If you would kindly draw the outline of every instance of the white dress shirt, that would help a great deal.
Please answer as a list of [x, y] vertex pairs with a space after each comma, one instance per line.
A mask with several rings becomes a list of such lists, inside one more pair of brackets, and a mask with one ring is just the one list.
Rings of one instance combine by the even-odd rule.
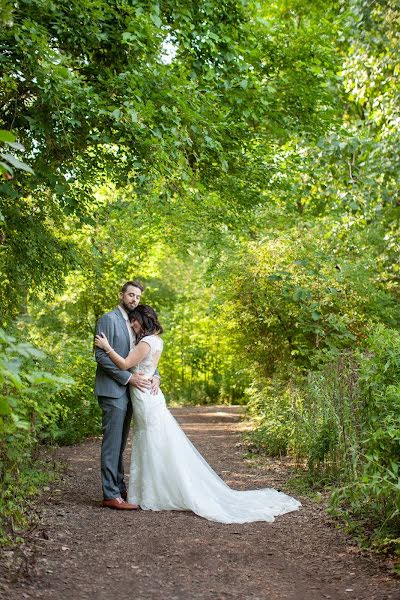
[[119, 305], [118, 307], [124, 319], [125, 320], [129, 335], [130, 341], [130, 349], [131, 351], [134, 347], [136, 342], [136, 337], [130, 325], [127, 313], [123, 307]]
[[[123, 307], [119, 305], [118, 307], [126, 323], [127, 328], [128, 330], [130, 342], [130, 351], [134, 348], [136, 340], [136, 337], [130, 325], [128, 315], [124, 308]], [[130, 381], [131, 377], [130, 375], [126, 383]]]

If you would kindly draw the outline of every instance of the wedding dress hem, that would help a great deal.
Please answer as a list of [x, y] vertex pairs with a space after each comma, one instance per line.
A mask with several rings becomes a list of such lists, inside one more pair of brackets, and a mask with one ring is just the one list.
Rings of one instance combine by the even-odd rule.
[[[210, 466], [182, 430], [166, 406], [164, 395], [161, 390], [157, 395], [131, 388], [134, 422], [130, 476], [128, 494], [129, 502], [137, 504], [144, 510], [180, 510], [190, 511], [208, 520], [223, 523], [245, 523], [262, 521], [273, 522], [277, 516], [300, 509], [301, 504], [297, 500], [272, 488], [240, 491], [231, 489]], [[150, 347], [150, 352], [136, 369], [149, 374], [153, 373], [162, 351], [162, 339], [155, 335], [145, 337]]]

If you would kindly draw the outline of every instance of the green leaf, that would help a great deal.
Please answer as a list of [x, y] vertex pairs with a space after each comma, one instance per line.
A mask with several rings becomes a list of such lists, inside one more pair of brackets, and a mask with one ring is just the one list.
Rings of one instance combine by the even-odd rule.
[[63, 66], [59, 66], [61, 67], [58, 67], [57, 71], [59, 75], [64, 78], [68, 78], [70, 74], [69, 69]]
[[137, 112], [133, 109], [129, 109], [128, 112], [131, 117], [133, 123], [137, 123], [138, 121], [138, 117]]
[[32, 168], [18, 159], [14, 156], [8, 153], [2, 153], [0, 156], [5, 160], [11, 164], [17, 169], [25, 171], [33, 174], [34, 172]]
[[119, 120], [121, 116], [121, 110], [117, 108], [112, 112], [111, 112], [110, 116], [114, 117], [117, 120]]
[[297, 302], [302, 298], [302, 294], [303, 290], [301, 288], [297, 288], [294, 292], [292, 296], [293, 300]]
[[14, 149], [22, 151], [25, 151], [25, 148], [21, 143], [17, 142], [6, 142], [6, 144]]
[[15, 135], [10, 132], [6, 130], [0, 130], [0, 141], [2, 142], [11, 143], [15, 142], [16, 138]]
[[14, 422], [15, 426], [19, 429], [25, 430], [29, 430], [30, 428], [30, 423], [19, 418], [19, 416], [13, 413], [12, 414], [11, 416]]
[[128, 43], [132, 41], [136, 41], [137, 37], [136, 35], [130, 32], [124, 32], [122, 35], [122, 41], [126, 43]]
[[12, 175], [14, 175], [14, 172], [12, 168], [7, 164], [1, 161], [0, 162], [0, 171], [3, 173], [8, 173]]
[[43, 358], [45, 355], [42, 351], [36, 348], [29, 343], [25, 342], [20, 342], [12, 349], [22, 356], [27, 357]]
[[151, 14], [151, 19], [155, 26], [159, 28], [161, 28], [162, 24], [162, 22], [159, 16], [153, 14], [152, 16]]
[[26, 375], [26, 379], [32, 384], [34, 385], [47, 384], [45, 383], [56, 384], [69, 385], [74, 383], [73, 379], [69, 377], [64, 377], [56, 376], [51, 373], [45, 372], [41, 372], [37, 371]]
[[11, 411], [9, 403], [7, 399], [8, 398], [0, 398], [0, 414], [5, 415], [5, 414], [9, 414]]

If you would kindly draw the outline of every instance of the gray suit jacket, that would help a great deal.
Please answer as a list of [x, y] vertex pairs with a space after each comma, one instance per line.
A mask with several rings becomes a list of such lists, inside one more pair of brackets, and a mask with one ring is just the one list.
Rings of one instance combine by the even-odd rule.
[[[127, 371], [120, 370], [111, 360], [104, 350], [96, 347], [95, 354], [97, 365], [95, 381], [95, 396], [105, 396], [111, 398], [119, 398], [126, 392], [126, 385], [131, 373]], [[130, 349], [130, 340], [126, 322], [123, 317], [120, 310], [117, 308], [112, 311], [100, 317], [96, 326], [96, 334], [104, 333], [114, 350], [119, 354], [124, 357], [128, 356]]]

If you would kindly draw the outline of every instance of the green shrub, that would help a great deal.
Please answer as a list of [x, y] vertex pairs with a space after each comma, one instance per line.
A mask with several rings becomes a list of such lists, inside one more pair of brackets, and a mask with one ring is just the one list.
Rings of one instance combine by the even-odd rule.
[[0, 330], [0, 509], [0, 537], [6, 536], [5, 530], [14, 531], [25, 522], [24, 499], [30, 496], [37, 487], [35, 483], [41, 476], [34, 476], [35, 470], [34, 465], [36, 457], [35, 451], [39, 442], [47, 431], [54, 431], [57, 421], [63, 413], [63, 407], [54, 398], [54, 394], [60, 389], [70, 384], [71, 380], [64, 377], [59, 377], [42, 369], [46, 359], [42, 352], [30, 344]]
[[297, 425], [299, 421], [299, 412], [301, 408], [301, 397], [294, 393], [295, 388], [289, 383], [282, 382], [277, 378], [270, 380], [259, 380], [246, 390], [246, 395], [248, 399], [247, 410], [256, 426], [254, 430], [246, 436], [249, 443], [257, 448], [261, 449], [271, 456], [283, 456], [292, 451], [295, 453], [297, 430]]
[[86, 437], [101, 434], [101, 412], [94, 394], [94, 378], [96, 365], [92, 354], [84, 344], [75, 341], [71, 345], [66, 345], [57, 360], [57, 369], [66, 373], [73, 378], [74, 384], [59, 390], [54, 398], [63, 409], [57, 421], [57, 431], [53, 437], [58, 443], [71, 444], [78, 442]]
[[331, 359], [316, 371], [288, 380], [276, 376], [263, 385], [253, 386], [247, 391], [250, 396], [249, 412], [257, 426], [249, 437], [252, 444], [273, 456], [289, 453], [307, 464], [306, 479], [312, 487], [328, 483], [334, 490], [331, 503], [331, 512], [345, 519], [349, 527], [358, 529], [373, 543], [382, 548], [399, 551], [400, 509], [400, 332], [378, 325], [373, 328], [362, 349], [331, 354]]
[[400, 332], [377, 325], [368, 340], [367, 352], [359, 353], [359, 394], [362, 404], [360, 424], [358, 434], [358, 451], [354, 468], [355, 478], [344, 480], [342, 486], [335, 492], [332, 502], [332, 509], [334, 513], [344, 516], [350, 525], [351, 519], [355, 517], [366, 526], [364, 530], [373, 543], [378, 545], [384, 543], [385, 547], [393, 549], [400, 553], [400, 546], [398, 535], [400, 528], [400, 474], [399, 470], [400, 438]]

